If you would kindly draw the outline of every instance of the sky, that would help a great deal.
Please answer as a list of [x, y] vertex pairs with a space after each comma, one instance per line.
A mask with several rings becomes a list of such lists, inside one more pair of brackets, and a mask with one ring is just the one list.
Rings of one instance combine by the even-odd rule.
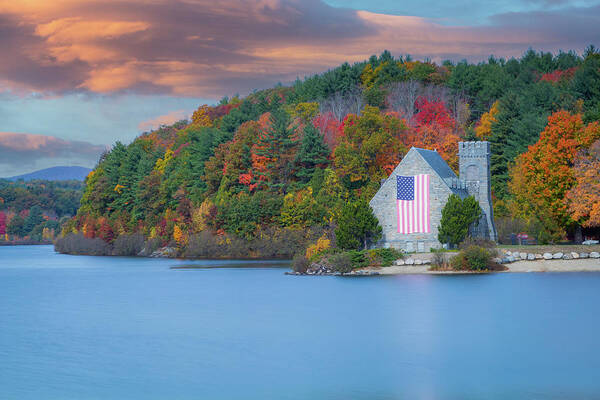
[[581, 53], [589, 44], [600, 45], [600, 1], [536, 0], [511, 1], [423, 0], [416, 2], [387, 0], [0, 0], [0, 46], [3, 56], [0, 62], [0, 177], [20, 174], [56, 165], [94, 166], [100, 154], [119, 140], [127, 144], [141, 133], [189, 116], [201, 104], [213, 104], [224, 96], [247, 93], [327, 70], [344, 62], [361, 61], [386, 49], [396, 56], [410, 54], [414, 59], [483, 61], [493, 54], [498, 57], [519, 57], [529, 48], [542, 51], [574, 50]]

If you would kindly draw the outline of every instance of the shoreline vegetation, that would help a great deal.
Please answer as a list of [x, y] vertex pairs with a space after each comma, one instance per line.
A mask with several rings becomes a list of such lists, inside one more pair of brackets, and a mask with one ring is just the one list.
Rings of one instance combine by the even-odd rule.
[[[382, 234], [368, 202], [411, 147], [435, 150], [455, 171], [458, 166], [458, 142], [479, 140], [491, 143], [491, 184], [498, 235], [503, 242], [513, 242], [513, 236], [539, 243], [575, 242], [600, 236], [600, 198], [594, 190], [600, 158], [600, 97], [592, 88], [600, 84], [600, 53], [592, 46], [582, 54], [560, 52], [556, 54], [529, 51], [521, 57], [506, 60], [493, 58], [479, 64], [417, 61], [407, 56], [395, 57], [388, 51], [352, 65], [345, 63], [326, 72], [244, 96], [224, 97], [217, 105], [199, 105], [190, 118], [142, 134], [128, 144], [118, 142], [104, 154], [87, 177], [78, 213], [62, 225], [56, 249], [64, 253], [165, 256], [192, 258], [297, 258], [298, 266], [329, 248], [326, 261], [342, 269], [361, 267], [363, 263], [393, 264], [384, 249], [364, 251], [377, 243]], [[453, 269], [496, 269], [488, 250], [472, 248]], [[468, 230], [454, 226], [442, 243], [459, 244]]]

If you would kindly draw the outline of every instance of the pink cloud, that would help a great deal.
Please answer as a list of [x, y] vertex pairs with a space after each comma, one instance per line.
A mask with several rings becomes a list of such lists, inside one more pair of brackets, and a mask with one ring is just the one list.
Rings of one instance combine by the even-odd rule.
[[170, 125], [176, 122], [187, 118], [189, 114], [184, 110], [177, 110], [168, 113], [168, 114], [158, 116], [149, 120], [143, 121], [138, 124], [138, 129], [141, 131], [148, 131], [153, 130], [158, 128], [162, 125]]
[[0, 6], [0, 45], [10, 57], [0, 64], [0, 83], [9, 88], [58, 93], [79, 90], [101, 93], [128, 91], [217, 98], [227, 94], [243, 93], [325, 70], [346, 61], [358, 61], [387, 49], [396, 54], [411, 54], [417, 58], [428, 57], [435, 60], [447, 58], [481, 60], [492, 54], [499, 56], [518, 56], [530, 47], [546, 51], [581, 50], [600, 37], [600, 28], [597, 23], [600, 7], [574, 8], [557, 11], [506, 14], [492, 17], [489, 25], [453, 27], [440, 25], [424, 18], [378, 14], [330, 7], [319, 0], [228, 0], [224, 1], [190, 0], [144, 2], [140, 0], [104, 1], [95, 0], [32, 0], [22, 4], [8, 2]]

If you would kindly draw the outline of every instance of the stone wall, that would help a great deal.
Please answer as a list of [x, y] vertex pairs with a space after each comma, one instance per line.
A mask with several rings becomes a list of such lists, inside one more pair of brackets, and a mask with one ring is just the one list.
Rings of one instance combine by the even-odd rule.
[[[442, 247], [437, 238], [441, 215], [441, 211], [444, 206], [451, 191], [448, 186], [415, 149], [411, 149], [389, 177], [382, 185], [380, 189], [370, 202], [373, 211], [383, 229], [383, 236], [377, 247], [391, 247], [410, 252], [428, 252], [432, 248]], [[401, 234], [397, 232], [396, 197], [396, 175], [410, 176], [418, 174], [430, 174], [430, 212], [431, 232], [427, 234], [420, 233], [412, 234]]]

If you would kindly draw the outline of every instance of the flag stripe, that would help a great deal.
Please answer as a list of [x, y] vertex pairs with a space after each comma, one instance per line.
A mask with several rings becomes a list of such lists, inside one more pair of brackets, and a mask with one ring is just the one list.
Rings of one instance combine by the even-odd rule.
[[429, 207], [430, 195], [429, 191], [430, 179], [430, 175], [425, 174], [422, 174], [411, 177], [397, 177], [397, 222], [398, 232], [403, 234], [418, 233], [428, 233], [431, 231]]

